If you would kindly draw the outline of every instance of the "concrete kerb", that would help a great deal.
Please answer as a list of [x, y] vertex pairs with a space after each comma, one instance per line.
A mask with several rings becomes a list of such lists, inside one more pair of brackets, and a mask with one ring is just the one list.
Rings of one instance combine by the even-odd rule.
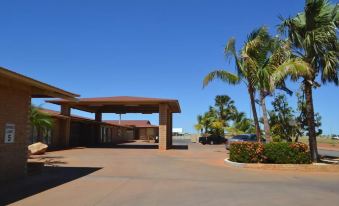
[[238, 168], [260, 169], [267, 170], [272, 170], [293, 171], [297, 170], [297, 171], [318, 172], [339, 172], [339, 165], [327, 164], [323, 163], [303, 164], [273, 164], [253, 163], [241, 163], [230, 161], [228, 158], [224, 159], [224, 163], [230, 166]]

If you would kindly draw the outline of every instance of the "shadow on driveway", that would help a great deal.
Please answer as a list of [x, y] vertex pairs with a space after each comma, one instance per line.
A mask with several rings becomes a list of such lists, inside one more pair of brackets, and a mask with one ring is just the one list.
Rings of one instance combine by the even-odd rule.
[[90, 174], [102, 168], [80, 167], [59, 167], [43, 166], [41, 174], [37, 174], [11, 182], [0, 185], [0, 205], [7, 205], [36, 194], [44, 191], [58, 186], [82, 177]]
[[[89, 148], [109, 148], [126, 149], [158, 149], [159, 147], [158, 145], [154, 144], [119, 144], [115, 145], [104, 145], [92, 146]], [[172, 145], [171, 150], [188, 150], [188, 145]]]

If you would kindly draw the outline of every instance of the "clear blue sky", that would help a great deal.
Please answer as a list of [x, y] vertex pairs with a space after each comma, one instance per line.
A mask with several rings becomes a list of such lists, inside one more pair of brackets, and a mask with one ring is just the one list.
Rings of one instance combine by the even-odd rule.
[[[193, 131], [196, 115], [205, 111], [213, 103], [215, 95], [226, 94], [232, 97], [240, 110], [250, 113], [249, 98], [244, 87], [230, 87], [218, 82], [212, 84], [207, 89], [202, 89], [202, 79], [210, 71], [217, 68], [227, 68], [233, 71], [233, 65], [225, 61], [223, 54], [224, 45], [229, 37], [236, 37], [239, 48], [249, 32], [255, 28], [266, 24], [274, 35], [279, 20], [277, 15], [292, 16], [303, 9], [304, 0], [256, 0], [239, 0], [235, 1], [215, 0], [147, 0], [140, 1], [88, 0], [34, 0], [30, 1], [2, 0], [0, 18], [1, 31], [0, 36], [0, 65], [15, 71], [86, 97], [115, 96], [119, 95], [172, 98], [179, 99], [183, 112], [174, 116], [174, 127], [182, 127], [187, 131]], [[315, 109], [322, 114], [324, 133], [339, 133], [339, 99], [338, 88], [331, 85], [327, 85], [315, 91], [314, 98]], [[147, 118], [157, 123], [157, 115], [124, 115], [124, 119], [140, 119]], [[118, 118], [117, 115], [104, 115], [106, 119]], [[296, 98], [290, 98], [290, 104], [295, 105]], [[45, 104], [44, 107], [57, 109], [56, 106]], [[43, 102], [34, 100], [37, 105]], [[92, 117], [92, 114], [80, 113]], [[295, 91], [298, 86], [292, 85]]]

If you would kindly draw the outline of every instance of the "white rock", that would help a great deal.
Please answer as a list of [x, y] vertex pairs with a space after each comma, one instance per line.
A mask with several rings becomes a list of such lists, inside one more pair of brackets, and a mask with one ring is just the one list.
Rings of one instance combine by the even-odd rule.
[[28, 146], [28, 148], [29, 154], [34, 155], [41, 155], [45, 153], [48, 147], [49, 146], [40, 142], [38, 142], [33, 144], [32, 144]]

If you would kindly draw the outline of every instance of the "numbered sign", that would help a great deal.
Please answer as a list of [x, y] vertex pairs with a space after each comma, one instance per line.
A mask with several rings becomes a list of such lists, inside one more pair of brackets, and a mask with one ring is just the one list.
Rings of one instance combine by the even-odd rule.
[[7, 123], [5, 126], [5, 137], [4, 142], [7, 143], [14, 143], [15, 137], [15, 124], [11, 124]]

